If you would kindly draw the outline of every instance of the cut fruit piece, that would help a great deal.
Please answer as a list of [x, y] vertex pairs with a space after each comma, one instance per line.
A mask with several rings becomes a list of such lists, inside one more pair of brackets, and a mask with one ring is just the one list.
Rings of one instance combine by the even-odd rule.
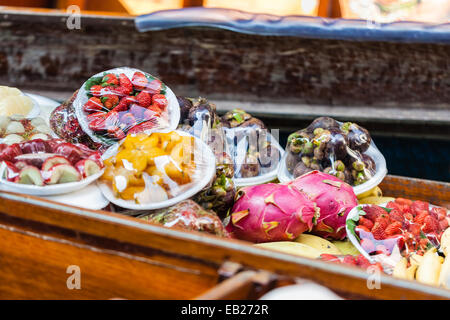
[[92, 160], [88, 159], [86, 159], [78, 162], [75, 166], [76, 168], [83, 178], [85, 178], [98, 173], [101, 169], [97, 163]]
[[41, 168], [44, 162], [49, 158], [55, 156], [55, 154], [51, 153], [31, 153], [27, 154], [23, 154], [19, 155], [14, 158], [16, 161], [20, 161], [24, 162], [28, 165], [34, 166], [38, 168]]
[[49, 176], [45, 182], [48, 184], [58, 184], [65, 183], [76, 182], [81, 180], [81, 176], [77, 170], [73, 166], [66, 164], [58, 164], [49, 169], [51, 170], [46, 171], [46, 177]]
[[31, 136], [29, 140], [34, 140], [39, 139], [46, 140], [50, 139], [49, 135], [42, 133], [36, 133]]
[[20, 169], [17, 168], [16, 165], [8, 161], [4, 161], [6, 168], [4, 176], [7, 180], [13, 182], [18, 175], [19, 175]]
[[12, 121], [7, 125], [5, 133], [7, 134], [20, 133], [18, 134], [25, 133], [25, 129], [22, 123], [17, 121]]
[[51, 157], [46, 160], [45, 161], [42, 166], [42, 170], [44, 171], [48, 171], [54, 166], [58, 164], [66, 164], [70, 165], [70, 162], [65, 158], [61, 156], [54, 156], [52, 157]]
[[43, 186], [44, 185], [44, 181], [39, 169], [33, 166], [25, 166], [20, 172], [19, 176], [17, 177], [15, 182], [22, 184], [27, 184], [39, 186]]
[[25, 139], [21, 136], [16, 134], [9, 134], [3, 139], [2, 143], [9, 145], [22, 142]]

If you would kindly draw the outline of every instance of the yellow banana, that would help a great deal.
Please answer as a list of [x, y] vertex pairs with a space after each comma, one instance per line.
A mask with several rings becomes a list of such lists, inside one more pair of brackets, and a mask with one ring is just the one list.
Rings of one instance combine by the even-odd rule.
[[377, 186], [363, 193], [358, 195], [357, 197], [358, 199], [362, 199], [368, 197], [382, 197], [382, 190]]
[[347, 255], [347, 254], [352, 255], [359, 255], [360, 253], [356, 247], [347, 239], [348, 240], [340, 241], [333, 241], [332, 243], [340, 250], [342, 254]]
[[392, 201], [396, 200], [394, 199], [396, 198], [388, 197], [383, 197], [369, 196], [371, 197], [367, 197], [359, 199], [359, 204], [371, 204], [378, 205]]
[[403, 257], [395, 266], [393, 272], [392, 276], [398, 278], [403, 279], [407, 279], [407, 263], [408, 263], [407, 259]]
[[307, 245], [318, 250], [322, 253], [337, 255], [341, 255], [342, 253], [334, 244], [327, 240], [323, 238], [316, 236], [308, 234], [301, 234], [295, 241], [302, 244]]
[[255, 244], [255, 246], [274, 250], [301, 256], [316, 259], [322, 255], [320, 251], [314, 248], [304, 244], [296, 242], [281, 241], [279, 242], [269, 242], [265, 243]]
[[434, 285], [438, 285], [439, 281], [440, 273], [442, 265], [442, 260], [440, 256], [436, 252], [436, 248], [431, 248], [424, 254], [423, 259], [418, 268], [416, 274], [416, 280], [425, 284]]

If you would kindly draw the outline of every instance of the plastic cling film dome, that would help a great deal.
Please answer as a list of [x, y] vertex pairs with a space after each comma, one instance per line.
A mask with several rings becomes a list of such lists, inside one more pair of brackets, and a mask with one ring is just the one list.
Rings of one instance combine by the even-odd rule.
[[173, 92], [157, 78], [140, 70], [124, 67], [109, 70], [96, 74], [85, 82], [80, 89], [74, 103], [75, 112], [81, 127], [94, 141], [110, 146], [124, 138], [129, 134], [166, 130], [168, 131], [176, 129], [180, 116], [180, 112], [178, 102]]

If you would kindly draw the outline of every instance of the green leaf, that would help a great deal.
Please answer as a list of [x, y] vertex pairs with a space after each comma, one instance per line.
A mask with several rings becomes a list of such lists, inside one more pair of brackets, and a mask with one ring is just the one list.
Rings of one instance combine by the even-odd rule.
[[85, 90], [89, 92], [91, 87], [94, 85], [100, 85], [102, 80], [102, 77], [93, 77], [86, 81], [85, 86]]
[[423, 239], [427, 239], [427, 237], [423, 231], [421, 229], [420, 234], [420, 238]]
[[353, 234], [358, 241], [359, 242], [360, 242], [360, 238], [358, 236], [355, 231], [356, 223], [353, 219], [349, 219], [351, 220], [347, 220], [346, 223], [348, 229], [351, 234]]
[[389, 213], [392, 211], [392, 208], [380, 207], [382, 208]]
[[240, 113], [235, 113], [234, 112], [233, 117], [238, 123], [242, 123], [243, 121], [243, 119]]

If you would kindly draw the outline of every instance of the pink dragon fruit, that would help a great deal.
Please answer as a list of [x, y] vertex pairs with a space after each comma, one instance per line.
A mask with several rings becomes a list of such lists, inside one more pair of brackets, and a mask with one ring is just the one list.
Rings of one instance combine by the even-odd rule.
[[297, 178], [286, 184], [301, 192], [306, 193], [309, 197], [320, 209], [320, 217], [314, 227], [312, 232], [325, 238], [330, 238], [338, 240], [343, 240], [346, 236], [346, 231], [345, 226], [347, 216], [351, 209], [358, 204], [357, 199], [351, 186], [339, 179], [331, 175], [317, 171], [312, 171]]
[[306, 194], [287, 185], [271, 183], [242, 188], [236, 195], [237, 199], [233, 207], [227, 230], [237, 238], [254, 242], [263, 242], [274, 241], [293, 240], [306, 230], [311, 231], [318, 216], [319, 210], [313, 201], [309, 200]]

